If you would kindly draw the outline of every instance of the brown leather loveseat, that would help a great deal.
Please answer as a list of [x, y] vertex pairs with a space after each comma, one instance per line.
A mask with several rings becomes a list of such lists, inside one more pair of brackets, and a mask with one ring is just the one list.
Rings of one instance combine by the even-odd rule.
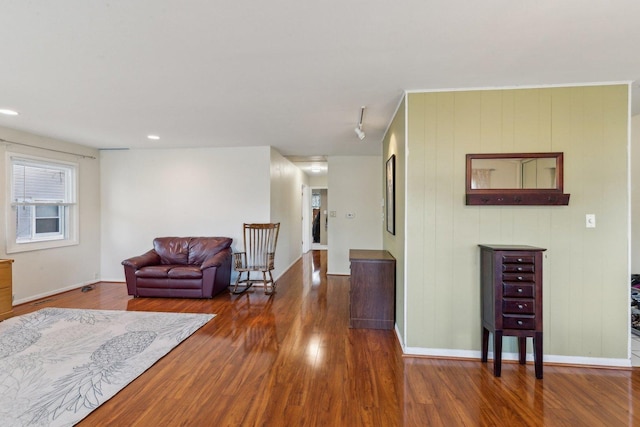
[[122, 261], [124, 268], [128, 294], [139, 297], [211, 298], [226, 289], [230, 283], [232, 251], [230, 247], [232, 242], [232, 238], [222, 237], [160, 237], [153, 240], [153, 249], [142, 255]]

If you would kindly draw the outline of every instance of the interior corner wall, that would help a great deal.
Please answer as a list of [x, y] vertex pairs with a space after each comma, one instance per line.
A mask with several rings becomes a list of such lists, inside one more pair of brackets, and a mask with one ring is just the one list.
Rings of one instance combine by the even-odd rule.
[[303, 184], [308, 186], [308, 179], [302, 171], [273, 148], [271, 148], [271, 163], [270, 174], [271, 178], [270, 189], [270, 222], [280, 222], [280, 228], [276, 252], [274, 278], [278, 277], [302, 256], [302, 207], [303, 199], [302, 190]]
[[[40, 136], [25, 132], [0, 127], [0, 138], [10, 141], [36, 146], [30, 147], [13, 144], [0, 144], [1, 163], [0, 170], [0, 197], [3, 213], [7, 208], [7, 193], [9, 189], [5, 158], [6, 152], [19, 153], [47, 159], [78, 163], [78, 177], [79, 245], [7, 254], [6, 249], [6, 226], [0, 227], [0, 239], [3, 243], [0, 257], [15, 259], [12, 267], [13, 283], [14, 305], [47, 296], [95, 282], [100, 274], [100, 199], [99, 195], [100, 181], [100, 164], [98, 151], [88, 147]], [[51, 151], [50, 149], [74, 153], [95, 158], [88, 158]]]
[[[543, 311], [545, 360], [572, 363], [617, 364], [629, 363], [629, 246], [628, 123], [629, 117], [628, 84], [594, 86], [422, 93], [409, 93], [407, 100], [407, 220], [406, 251], [407, 275], [406, 313], [407, 329], [406, 344], [412, 352], [423, 354], [458, 354], [473, 357], [480, 355], [481, 334], [478, 244], [526, 244], [544, 248]], [[569, 206], [465, 206], [465, 155], [469, 153], [548, 152], [564, 152], [564, 191], [571, 195]], [[504, 352], [516, 354], [516, 340], [509, 336], [505, 341]], [[587, 213], [597, 216], [596, 229], [584, 227]]]
[[270, 222], [270, 147], [246, 147], [240, 148], [150, 149], [139, 150], [101, 151], [102, 246], [101, 267], [103, 280], [125, 281], [121, 261], [132, 256], [139, 255], [151, 249], [153, 238], [160, 236], [224, 236], [233, 238], [232, 249], [242, 250], [242, 223], [247, 222]]
[[[391, 156], [395, 154], [395, 234], [390, 233], [384, 225], [383, 230], [383, 248], [393, 255], [396, 260], [396, 283], [395, 322], [403, 341], [405, 341], [405, 324], [404, 320], [405, 310], [404, 306], [405, 302], [405, 255], [404, 251], [405, 239], [405, 178], [406, 164], [405, 153], [406, 129], [405, 122], [406, 114], [405, 109], [407, 100], [402, 100], [386, 134], [383, 143], [382, 170], [386, 170], [386, 163]], [[386, 181], [384, 177], [380, 185], [386, 192]], [[385, 198], [385, 205], [389, 202]]]
[[382, 249], [382, 232], [383, 222], [381, 202], [383, 198], [381, 183], [383, 178], [382, 163], [381, 156], [331, 156], [328, 160], [328, 165], [330, 172], [328, 176], [329, 191], [328, 198], [328, 209], [330, 213], [328, 220], [328, 237], [327, 274], [350, 275], [349, 261], [349, 249]]

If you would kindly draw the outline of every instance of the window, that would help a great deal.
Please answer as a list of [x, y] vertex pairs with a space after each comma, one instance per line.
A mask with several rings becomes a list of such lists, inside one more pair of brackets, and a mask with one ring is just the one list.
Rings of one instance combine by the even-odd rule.
[[9, 155], [10, 185], [10, 212], [8, 216], [7, 253], [77, 244], [76, 203], [76, 176], [77, 164], [57, 162], [23, 156]]

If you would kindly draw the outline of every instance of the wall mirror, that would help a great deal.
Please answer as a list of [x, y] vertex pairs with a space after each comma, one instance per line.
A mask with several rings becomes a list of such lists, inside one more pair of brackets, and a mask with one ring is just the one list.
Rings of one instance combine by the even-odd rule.
[[570, 194], [563, 194], [563, 152], [552, 152], [548, 153], [505, 153], [483, 154], [466, 154], [466, 205], [568, 205]]

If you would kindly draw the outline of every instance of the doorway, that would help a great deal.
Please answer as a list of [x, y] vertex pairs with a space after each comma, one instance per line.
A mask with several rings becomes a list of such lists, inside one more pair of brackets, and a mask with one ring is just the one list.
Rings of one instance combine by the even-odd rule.
[[328, 248], [328, 229], [329, 225], [328, 218], [328, 188], [312, 188], [311, 193], [311, 223], [312, 249], [320, 250]]

